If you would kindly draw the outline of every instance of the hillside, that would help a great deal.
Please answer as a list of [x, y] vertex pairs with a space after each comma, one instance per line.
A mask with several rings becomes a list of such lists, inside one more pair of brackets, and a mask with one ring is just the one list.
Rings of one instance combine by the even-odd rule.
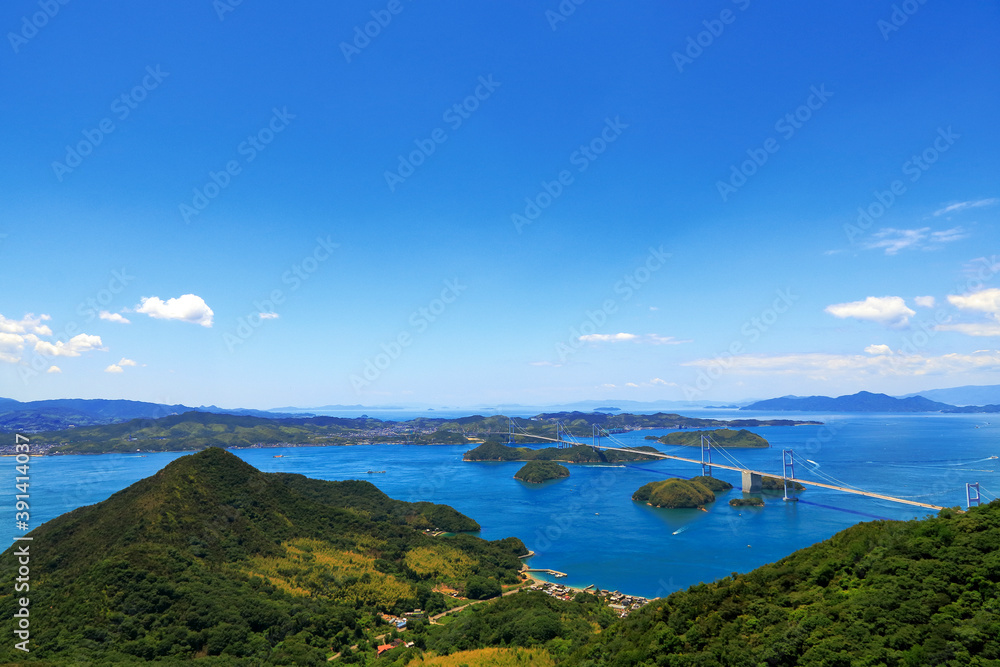
[[932, 401], [920, 396], [905, 398], [894, 398], [885, 394], [879, 394], [864, 391], [851, 395], [840, 396], [835, 398], [823, 396], [797, 397], [785, 397], [758, 401], [740, 409], [743, 410], [825, 412], [937, 412], [946, 411], [955, 407], [948, 404]]
[[711, 437], [713, 444], [725, 448], [770, 448], [768, 441], [761, 436], [744, 429], [738, 431], [730, 429], [717, 429], [709, 431], [687, 431], [670, 433], [660, 437], [656, 441], [667, 445], [700, 446], [702, 435]]
[[[263, 473], [223, 450], [213, 448], [180, 459], [102, 502], [60, 516], [31, 532], [31, 656], [61, 662], [80, 659], [106, 664], [170, 657], [178, 660], [199, 655], [225, 655], [280, 664], [325, 664], [326, 648], [354, 644], [374, 630], [377, 611], [400, 613], [417, 607], [433, 611], [447, 608], [445, 598], [431, 589], [442, 584], [460, 591], [517, 582], [523, 545], [517, 538], [488, 542], [472, 536], [432, 537], [430, 531], [476, 531], [476, 522], [446, 506], [395, 501], [366, 481], [327, 482], [292, 474]], [[10, 619], [15, 609], [14, 578], [17, 569], [13, 546], [1, 555], [0, 612]], [[12, 660], [11, 641], [0, 646], [0, 663]]]
[[709, 584], [700, 584], [652, 603], [597, 636], [563, 664], [571, 666], [661, 664], [682, 667], [701, 665], [891, 665], [921, 667], [932, 665], [996, 665], [1000, 658], [1000, 501], [960, 515], [946, 509], [939, 517], [905, 522], [879, 521], [859, 524], [777, 562]]

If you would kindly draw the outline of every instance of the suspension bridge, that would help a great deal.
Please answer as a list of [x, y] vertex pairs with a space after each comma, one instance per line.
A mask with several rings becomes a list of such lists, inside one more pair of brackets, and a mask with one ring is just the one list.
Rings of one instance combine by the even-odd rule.
[[[735, 471], [742, 474], [742, 489], [745, 494], [761, 492], [763, 477], [770, 477], [783, 481], [785, 501], [798, 500], [788, 495], [789, 488], [797, 484], [822, 488], [940, 511], [946, 507], [862, 489], [850, 486], [795, 477], [794, 466], [794, 452], [790, 449], [782, 449], [782, 473], [778, 475], [748, 468], [743, 465], [721, 447], [713, 446], [711, 438], [701, 435], [701, 460], [655, 451], [643, 450], [626, 447], [610, 433], [593, 424], [592, 442], [588, 446], [603, 450], [623, 452], [701, 465], [702, 475], [711, 476], [713, 468]], [[516, 431], [514, 422], [511, 418], [508, 429], [508, 444], [513, 445], [515, 435], [557, 443], [561, 446], [576, 446], [589, 444], [579, 441], [565, 430], [561, 423], [557, 423], [556, 438]], [[967, 507], [980, 505], [980, 488], [978, 482], [966, 484]], [[731, 464], [712, 462], [712, 451], [719, 451], [730, 460]], [[601, 437], [607, 437], [618, 446], [600, 444]]]

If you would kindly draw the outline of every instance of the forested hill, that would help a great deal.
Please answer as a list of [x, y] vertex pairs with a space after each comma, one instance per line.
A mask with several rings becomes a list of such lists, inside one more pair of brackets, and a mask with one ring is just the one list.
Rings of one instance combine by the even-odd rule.
[[[447, 506], [393, 500], [366, 481], [318, 481], [294, 474], [263, 473], [221, 449], [214, 448], [175, 460], [153, 476], [143, 479], [100, 503], [65, 514], [31, 531], [30, 554], [30, 592], [15, 594], [18, 563], [13, 546], [0, 557], [0, 614], [11, 620], [19, 597], [30, 597], [31, 657], [55, 663], [123, 664], [160, 658], [182, 659], [221, 654], [247, 659], [246, 664], [324, 664], [330, 646], [348, 646], [373, 629], [377, 612], [401, 613], [416, 608], [443, 610], [448, 603], [431, 588], [444, 585], [471, 596], [497, 593], [501, 583], [516, 583], [524, 546], [517, 538], [488, 542], [467, 534], [432, 537], [434, 531], [476, 531], [477, 523]], [[0, 665], [25, 658], [8, 640], [0, 645]]]
[[810, 665], [962, 666], [1000, 664], [1000, 500], [961, 515], [945, 509], [938, 518], [905, 522], [881, 521], [858, 524], [826, 540], [752, 572], [693, 587], [656, 602], [600, 634], [566, 663], [570, 665]]

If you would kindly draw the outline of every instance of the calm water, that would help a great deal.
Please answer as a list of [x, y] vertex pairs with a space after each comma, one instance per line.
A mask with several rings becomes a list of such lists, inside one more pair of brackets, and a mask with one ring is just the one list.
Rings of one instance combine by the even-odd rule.
[[[394, 498], [410, 501], [425, 500], [447, 504], [479, 521], [484, 539], [518, 536], [537, 553], [530, 565], [569, 573], [563, 584], [592, 585], [652, 597], [773, 561], [858, 522], [876, 518], [911, 519], [933, 511], [814, 487], [800, 494], [801, 503], [783, 502], [780, 494], [765, 494], [763, 509], [731, 508], [727, 499], [740, 496], [738, 473], [718, 469], [714, 475], [736, 485], [706, 511], [657, 509], [631, 502], [631, 493], [648, 481], [701, 474], [698, 466], [681, 462], [661, 461], [624, 466], [570, 465], [570, 478], [532, 487], [512, 479], [521, 463], [474, 463], [461, 461], [468, 446], [371, 446], [234, 450], [237, 455], [264, 472], [286, 471], [326, 480], [367, 479]], [[772, 442], [768, 450], [734, 450], [730, 453], [749, 468], [781, 473], [781, 448], [795, 449], [797, 477], [829, 482], [826, 475], [856, 487], [944, 506], [965, 505], [965, 482], [979, 482], [989, 500], [1000, 490], [1000, 461], [988, 457], [1000, 454], [1000, 415], [794, 415], [785, 412], [777, 417], [822, 420], [825, 426], [769, 427], [752, 429]], [[184, 453], [46, 457], [31, 460], [31, 510], [33, 527], [73, 508], [94, 503], [156, 471]], [[0, 479], [10, 493], [0, 512], [9, 530], [7, 543], [22, 532], [13, 530], [14, 458], [0, 458]], [[648, 444], [643, 436], [667, 433], [656, 429], [615, 436], [628, 445]], [[697, 448], [673, 448], [671, 453], [700, 459]], [[368, 469], [385, 470], [385, 474], [365, 474]], [[726, 462], [717, 451], [713, 460]]]

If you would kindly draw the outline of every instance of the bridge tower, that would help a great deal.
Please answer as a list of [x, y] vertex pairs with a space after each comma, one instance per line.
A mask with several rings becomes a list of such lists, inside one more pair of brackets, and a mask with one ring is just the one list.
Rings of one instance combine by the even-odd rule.
[[788, 495], [788, 489], [789, 481], [794, 479], [794, 459], [793, 450], [788, 449], [786, 450], [782, 450], [784, 486], [784, 501], [797, 500], [797, 498], [790, 498]]
[[701, 439], [702, 475], [712, 477], [711, 440], [704, 435], [701, 435]]
[[601, 439], [600, 429], [597, 424], [592, 424], [592, 445], [596, 447], [600, 445], [600, 437]]
[[977, 481], [976, 483], [967, 483], [967, 509], [971, 509], [973, 505], [977, 506], [981, 505], [979, 484]]
[[510, 416], [508, 419], [508, 445], [513, 446], [516, 444], [514, 438], [514, 427], [513, 420]]

